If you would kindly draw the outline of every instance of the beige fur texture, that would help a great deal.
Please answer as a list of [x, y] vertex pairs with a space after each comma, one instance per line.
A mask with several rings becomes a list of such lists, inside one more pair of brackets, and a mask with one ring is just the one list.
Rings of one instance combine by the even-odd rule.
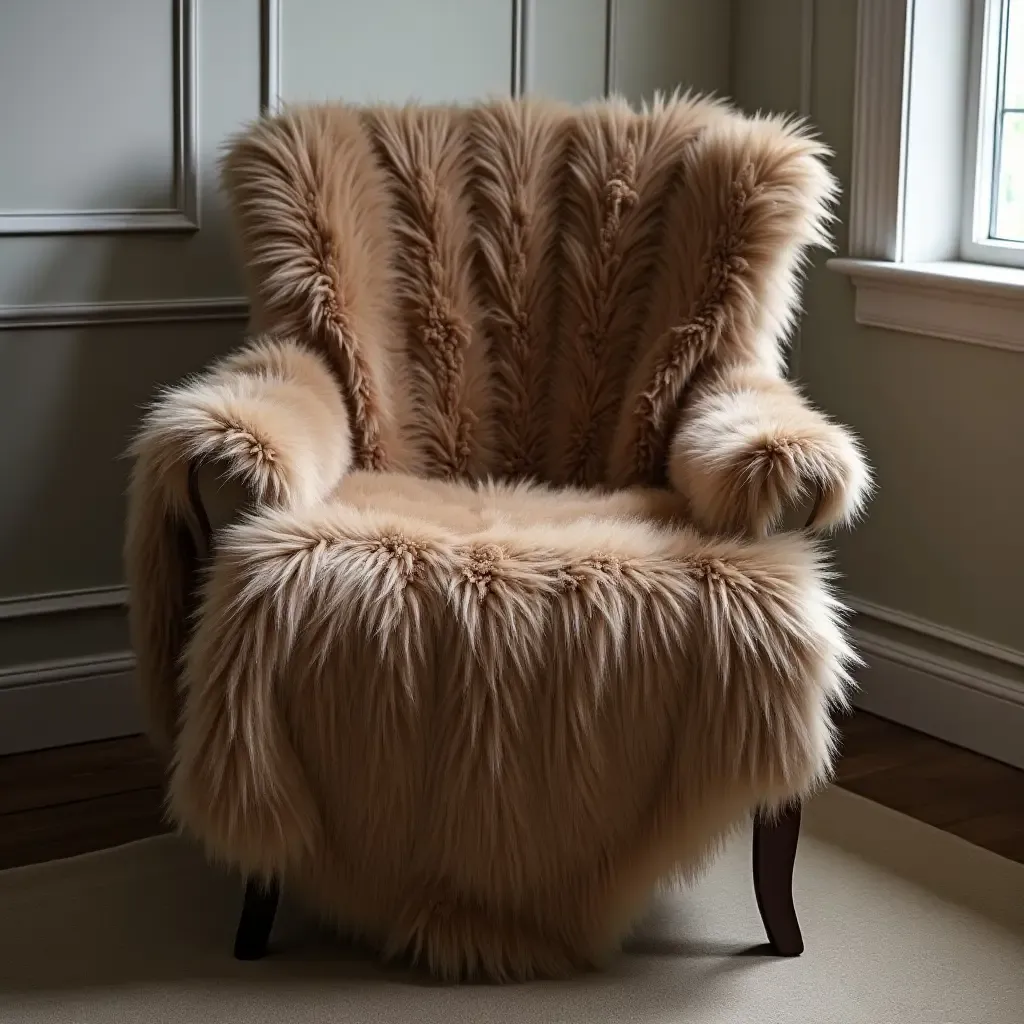
[[[679, 96], [636, 112], [616, 100], [575, 109], [536, 101], [505, 101], [465, 108], [297, 108], [254, 124], [230, 146], [223, 166], [252, 288], [256, 342], [156, 401], [136, 443], [127, 546], [133, 629], [154, 735], [171, 758], [170, 812], [213, 856], [256, 876], [282, 875], [340, 926], [393, 956], [414, 956], [443, 978], [553, 976], [604, 961], [661, 879], [693, 876], [744, 814], [803, 796], [829, 775], [833, 751], [829, 709], [845, 700], [851, 654], [818, 548], [807, 534], [766, 535], [788, 505], [819, 492], [816, 526], [846, 522], [862, 509], [871, 480], [855, 439], [811, 407], [782, 375], [783, 345], [798, 310], [797, 272], [809, 246], [824, 244], [834, 186], [819, 145], [798, 126], [773, 118], [745, 119], [718, 102]], [[188, 592], [198, 558], [187, 470], [203, 462], [245, 488], [247, 514], [217, 533], [200, 594]]]

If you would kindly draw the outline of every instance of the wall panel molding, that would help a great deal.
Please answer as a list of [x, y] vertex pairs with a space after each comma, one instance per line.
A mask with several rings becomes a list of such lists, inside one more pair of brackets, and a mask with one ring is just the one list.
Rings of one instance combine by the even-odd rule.
[[12, 620], [98, 609], [118, 609], [126, 607], [128, 602], [128, 589], [122, 585], [68, 590], [0, 598], [0, 620]]
[[175, 133], [175, 210], [172, 216], [178, 215], [184, 223], [176, 225], [176, 230], [196, 230], [200, 227], [199, 200], [198, 78], [198, 33], [196, 0], [175, 0]]
[[801, 11], [799, 98], [799, 112], [802, 117], [811, 118], [812, 112], [814, 66], [815, 18], [815, 0], [802, 0]]
[[618, 0], [606, 0], [605, 21], [604, 87], [605, 98], [613, 95], [618, 91], [615, 56], [616, 50], [616, 29], [618, 14]]
[[199, 160], [197, 100], [198, 56], [196, 12], [197, 0], [173, 0], [173, 70], [174, 131], [173, 206], [168, 209], [133, 209], [28, 211], [0, 210], [0, 235], [37, 235], [139, 232], [193, 232], [199, 228]]
[[224, 298], [121, 301], [69, 304], [0, 305], [0, 330], [54, 329], [76, 327], [223, 321], [245, 321], [249, 314], [249, 301], [241, 297]]
[[528, 94], [532, 87], [530, 41], [530, 34], [533, 29], [533, 0], [512, 0], [512, 31], [511, 35], [512, 45], [510, 94], [514, 97], [520, 97]]
[[280, 108], [282, 87], [281, 72], [281, 0], [261, 0], [260, 9], [260, 107], [263, 112], [274, 113]]

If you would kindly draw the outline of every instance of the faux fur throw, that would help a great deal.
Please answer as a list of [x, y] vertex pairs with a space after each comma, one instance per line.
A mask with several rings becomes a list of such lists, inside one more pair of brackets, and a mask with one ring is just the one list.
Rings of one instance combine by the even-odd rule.
[[[844, 699], [850, 653], [816, 548], [805, 534], [763, 537], [787, 504], [817, 491], [820, 526], [847, 519], [862, 505], [869, 475], [852, 437], [811, 407], [781, 375], [783, 342], [794, 318], [798, 267], [808, 245], [821, 243], [834, 186], [817, 143], [784, 120], [743, 118], [715, 102], [681, 98], [635, 113], [615, 102], [580, 108], [506, 101], [464, 109], [323, 107], [293, 110], [257, 123], [232, 145], [224, 168], [250, 274], [257, 341], [157, 402], [140, 436], [130, 498], [127, 558], [139, 671], [156, 737], [172, 757], [170, 810], [215, 856], [258, 876], [284, 875], [341, 925], [391, 954], [414, 954], [443, 976], [530, 977], [596, 963], [614, 947], [659, 878], [698, 870], [726, 831], [752, 809], [803, 796], [829, 773], [832, 751], [829, 706]], [[188, 618], [195, 551], [189, 464], [240, 484], [251, 514], [218, 533], [199, 604]]]

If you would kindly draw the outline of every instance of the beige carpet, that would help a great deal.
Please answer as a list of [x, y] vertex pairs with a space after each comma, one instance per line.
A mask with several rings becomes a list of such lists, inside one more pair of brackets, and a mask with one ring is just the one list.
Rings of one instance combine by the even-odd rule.
[[797, 866], [798, 898], [808, 951], [800, 960], [780, 961], [750, 950], [763, 939], [750, 884], [748, 835], [738, 836], [697, 890], [661, 897], [636, 937], [608, 972], [566, 982], [511, 986], [442, 987], [415, 973], [379, 970], [369, 957], [319, 937], [293, 908], [285, 908], [274, 939], [281, 952], [257, 964], [237, 964], [229, 955], [239, 898], [238, 882], [205, 866], [192, 848], [172, 837], [149, 840], [107, 852], [0, 873], [0, 1020], [20, 1022], [224, 1022], [294, 1024], [310, 1021], [357, 1022], [640, 1022], [910, 1024], [1004, 1024], [1024, 1022], [1024, 868], [840, 790], [829, 790], [812, 804]]

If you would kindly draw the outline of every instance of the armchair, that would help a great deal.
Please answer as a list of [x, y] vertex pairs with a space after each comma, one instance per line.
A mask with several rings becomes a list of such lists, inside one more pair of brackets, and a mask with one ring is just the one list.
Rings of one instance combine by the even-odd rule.
[[154, 739], [169, 759], [169, 809], [179, 824], [248, 880], [235, 952], [246, 959], [264, 954], [281, 882], [293, 887], [343, 930], [369, 940], [386, 956], [413, 956], [443, 978], [554, 976], [601, 962], [619, 943], [659, 880], [694, 877], [735, 824], [755, 813], [755, 894], [775, 953], [795, 956], [803, 947], [790, 892], [801, 800], [828, 778], [834, 751], [830, 709], [845, 702], [851, 654], [812, 532], [771, 533], [787, 507], [817, 495], [811, 526], [824, 530], [859, 514], [871, 480], [854, 438], [809, 405], [782, 373], [784, 341], [798, 306], [797, 271], [810, 246], [824, 244], [834, 188], [818, 142], [782, 119], [743, 117], [718, 102], [676, 97], [636, 113], [617, 100], [576, 109], [537, 101], [503, 101], [465, 108], [298, 108], [257, 122], [231, 144], [223, 166], [250, 280], [254, 342], [156, 401], [136, 441], [126, 552], [133, 631]]

